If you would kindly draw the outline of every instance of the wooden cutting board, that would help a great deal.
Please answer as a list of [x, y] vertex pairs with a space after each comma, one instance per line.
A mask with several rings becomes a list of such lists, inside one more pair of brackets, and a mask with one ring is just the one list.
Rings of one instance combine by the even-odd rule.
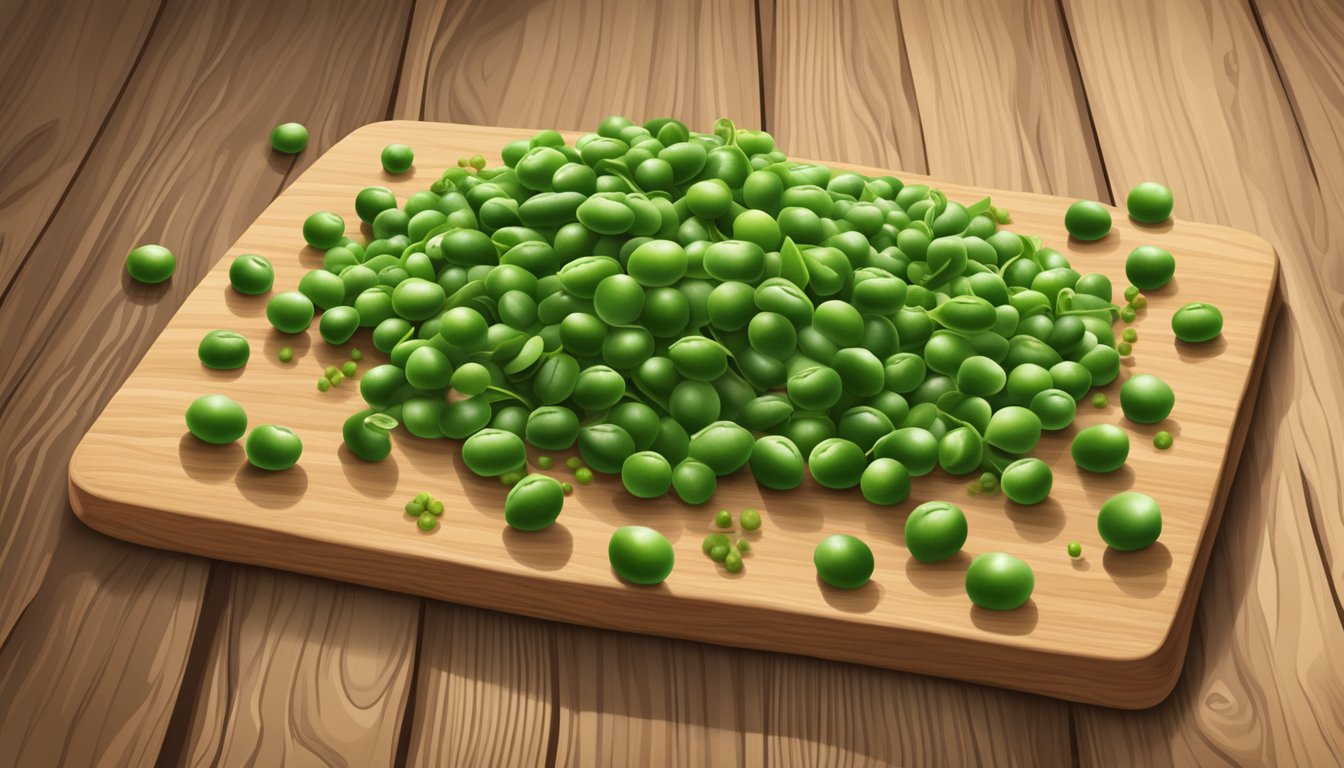
[[[397, 435], [392, 456], [385, 463], [363, 463], [341, 447], [340, 424], [362, 404], [354, 381], [320, 394], [314, 386], [324, 366], [345, 361], [352, 346], [366, 353], [361, 370], [383, 361], [364, 332], [340, 348], [329, 347], [316, 332], [290, 337], [272, 331], [264, 316], [266, 297], [246, 297], [229, 289], [227, 266], [238, 253], [267, 255], [276, 266], [276, 290], [291, 290], [322, 258], [301, 239], [301, 223], [312, 211], [331, 210], [345, 217], [350, 236], [360, 236], [352, 198], [364, 185], [386, 184], [403, 200], [461, 157], [481, 153], [494, 165], [503, 144], [532, 134], [528, 130], [387, 121], [361, 128], [335, 146], [274, 201], [198, 286], [81, 442], [70, 463], [70, 494], [78, 517], [103, 533], [150, 546], [295, 571], [503, 611], [601, 627], [820, 657], [956, 678], [1108, 706], [1137, 708], [1155, 705], [1173, 688], [1184, 658], [1195, 600], [1250, 415], [1276, 300], [1277, 260], [1268, 242], [1242, 231], [1185, 221], [1140, 228], [1117, 210], [1114, 232], [1097, 244], [1071, 242], [1062, 225], [1067, 199], [970, 187], [896, 173], [907, 182], [931, 183], [964, 204], [988, 195], [1013, 214], [1012, 230], [1041, 236], [1082, 271], [1101, 271], [1122, 289], [1124, 255], [1139, 244], [1159, 244], [1178, 256], [1177, 279], [1150, 297], [1134, 326], [1140, 336], [1121, 373], [1155, 373], [1173, 385], [1178, 401], [1171, 419], [1150, 427], [1128, 423], [1118, 409], [1118, 380], [1104, 389], [1111, 405], [1097, 410], [1085, 399], [1074, 427], [1045, 437], [1036, 453], [1055, 469], [1054, 493], [1041, 505], [1020, 508], [1000, 496], [969, 496], [966, 481], [937, 472], [915, 481], [911, 499], [893, 508], [872, 507], [856, 491], [828, 491], [809, 482], [790, 493], [762, 492], [745, 472], [723, 482], [710, 505], [691, 508], [673, 499], [637, 501], [612, 477], [575, 489], [556, 525], [538, 534], [512, 531], [502, 521], [503, 485], [470, 475], [459, 460], [458, 442]], [[182, 413], [195, 396], [225, 393], [245, 407], [251, 425], [277, 423], [295, 428], [305, 443], [299, 466], [277, 474], [250, 468], [240, 445], [209, 447], [187, 434]], [[972, 555], [1001, 550], [1024, 558], [1037, 574], [1034, 598], [1018, 611], [998, 613], [973, 607], [963, 591], [964, 573]], [[930, 499], [948, 499], [966, 510], [971, 532], [962, 555], [936, 566], [914, 563], [903, 546], [903, 524], [911, 508]], [[611, 532], [624, 524], [652, 525], [674, 542], [677, 568], [658, 588], [627, 586], [609, 568], [605, 550]], [[1131, 487], [1153, 495], [1164, 510], [1164, 530], [1158, 544], [1134, 554], [1108, 551], [1096, 532], [1096, 510], [1107, 497]], [[877, 565], [871, 584], [848, 593], [820, 585], [810, 559], [815, 543], [831, 533], [854, 533], [873, 547]], [[729, 575], [699, 550], [717, 509], [750, 507], [765, 513], [742, 572]], [[1120, 424], [1132, 435], [1128, 466], [1108, 476], [1081, 475], [1067, 454], [1078, 428], [1104, 422]], [[1222, 338], [1201, 346], [1175, 342], [1168, 322], [1176, 307], [1195, 300], [1218, 304], [1227, 319]], [[218, 327], [239, 331], [252, 341], [252, 359], [242, 371], [220, 372], [200, 367], [195, 350], [203, 334]], [[423, 534], [401, 508], [422, 489], [446, 501], [438, 530]], [[417, 166], [402, 177], [383, 173], [378, 152], [393, 141], [414, 146]], [[1157, 452], [1150, 439], [1161, 428], [1176, 436], [1174, 449]], [[1068, 540], [1080, 540], [1085, 555], [1072, 561], [1065, 551]], [[284, 345], [296, 350], [291, 364], [276, 359]], [[216, 254], [178, 253], [182, 259], [217, 258]], [[890, 171], [837, 164], [873, 175]], [[551, 474], [569, 479], [562, 460]]]

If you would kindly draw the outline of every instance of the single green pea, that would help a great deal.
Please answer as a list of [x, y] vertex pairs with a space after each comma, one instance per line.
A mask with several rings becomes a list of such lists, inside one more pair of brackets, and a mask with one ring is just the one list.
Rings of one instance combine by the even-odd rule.
[[728, 354], [726, 349], [716, 341], [700, 336], [686, 336], [671, 344], [668, 350], [668, 357], [681, 375], [689, 379], [708, 382], [716, 380], [726, 372], [728, 367]]
[[[326, 342], [333, 345], [343, 344], [350, 339], [359, 327], [359, 313], [352, 307], [338, 306], [327, 310], [322, 315], [319, 321], [319, 333]], [[353, 375], [353, 367], [351, 373], [346, 375]]]
[[1131, 323], [1135, 321], [1137, 317], [1137, 314], [1134, 308], [1129, 306], [1123, 306], [1120, 311], [1120, 316], [1123, 321], [1127, 323]]
[[566, 450], [574, 445], [579, 436], [580, 424], [578, 416], [568, 409], [560, 406], [543, 406], [532, 411], [528, 416], [525, 431], [526, 441], [543, 450]]
[[719, 179], [707, 179], [693, 184], [687, 189], [685, 197], [687, 206], [693, 214], [703, 219], [711, 220], [720, 218], [727, 214], [732, 202], [732, 191], [724, 181]]
[[358, 217], [365, 223], [371, 225], [377, 215], [386, 210], [397, 208], [396, 196], [388, 188], [380, 186], [364, 187], [355, 197], [355, 210]]
[[1140, 183], [1131, 189], [1127, 196], [1127, 206], [1130, 217], [1142, 223], [1159, 223], [1165, 221], [1170, 217], [1173, 207], [1173, 196], [1171, 190], [1162, 184], [1148, 181]]
[[1173, 277], [1176, 264], [1174, 258], [1170, 252], [1157, 246], [1145, 245], [1133, 249], [1127, 257], [1125, 267], [1126, 275], [1132, 284], [1142, 290], [1155, 290], [1166, 286]]
[[1175, 398], [1171, 387], [1161, 379], [1150, 374], [1137, 374], [1129, 378], [1121, 385], [1120, 392], [1121, 407], [1126, 417], [1139, 424], [1153, 424], [1161, 421], [1169, 416], [1174, 406]]
[[801, 409], [808, 411], [826, 411], [837, 403], [843, 393], [843, 382], [839, 374], [834, 369], [823, 366], [816, 366], [801, 370], [788, 378], [786, 386], [789, 399]]
[[721, 509], [716, 512], [714, 519], [714, 524], [720, 528], [732, 528], [732, 517], [730, 512], [725, 509]]
[[1132, 343], [1137, 341], [1137, 331], [1133, 328], [1126, 328], [1122, 333], [1122, 338], [1124, 341]]
[[751, 432], [734, 422], [721, 420], [713, 422], [699, 430], [691, 436], [688, 448], [689, 456], [707, 465], [720, 477], [733, 473], [749, 462], [752, 453], [755, 440]]
[[1098, 240], [1107, 235], [1111, 228], [1111, 215], [1105, 206], [1093, 201], [1078, 201], [1071, 205], [1065, 215], [1065, 226], [1071, 236], [1081, 241], [1093, 241]]
[[571, 470], [577, 470], [583, 466], [581, 459], [575, 456], [572, 456], [566, 460], [566, 466]]
[[623, 485], [635, 497], [648, 499], [661, 497], [667, 493], [672, 484], [672, 468], [668, 461], [660, 454], [649, 451], [633, 453], [625, 459], [621, 466], [620, 473]]
[[425, 390], [436, 390], [446, 388], [451, 381], [452, 369], [450, 360], [442, 351], [430, 345], [424, 345], [414, 349], [405, 361], [404, 370], [406, 381], [415, 388]]
[[539, 456], [536, 461], [538, 468], [545, 470], [549, 470], [553, 468], [554, 464], [554, 460], [549, 456]]
[[864, 585], [869, 581], [875, 566], [874, 558], [871, 550], [864, 542], [853, 536], [845, 534], [836, 534], [823, 539], [814, 550], [813, 560], [820, 579], [830, 586], [842, 589], [855, 589]]
[[385, 172], [392, 174], [401, 174], [407, 172], [411, 167], [414, 161], [414, 153], [411, 147], [403, 144], [390, 144], [384, 147], [380, 155], [380, 159]]
[[1000, 486], [1007, 497], [1018, 504], [1030, 505], [1039, 503], [1048, 497], [1053, 483], [1053, 473], [1045, 462], [1036, 458], [1022, 458], [1008, 465], [1003, 471]]
[[479, 431], [468, 437], [461, 447], [461, 457], [471, 471], [482, 477], [497, 477], [507, 472], [523, 468], [526, 460], [526, 448], [521, 438], [511, 432], [487, 428]]
[[1093, 396], [1091, 403], [1092, 402], [1093, 407], [1098, 408], [1105, 408], [1108, 404], [1108, 397], [1103, 393], [1098, 393]]
[[718, 563], [724, 563], [732, 549], [730, 543], [717, 543], [713, 545], [709, 552], [711, 559]]
[[693, 505], [704, 504], [712, 497], [717, 485], [717, 479], [713, 470], [704, 463], [692, 458], [684, 458], [673, 468], [671, 479], [672, 486], [679, 498], [685, 503]]
[[1153, 442], [1154, 446], [1159, 450], [1166, 450], [1171, 448], [1174, 442], [1172, 434], [1166, 431], [1160, 431], [1154, 435]]
[[597, 286], [593, 299], [596, 312], [601, 320], [611, 326], [629, 325], [636, 321], [643, 309], [645, 298], [644, 289], [635, 278], [624, 274], [616, 274], [603, 279]]
[[1093, 384], [1091, 373], [1087, 367], [1078, 362], [1067, 360], [1051, 366], [1049, 370], [1052, 382], [1053, 388], [1065, 391], [1076, 400], [1081, 400]]
[[270, 142], [273, 150], [286, 154], [298, 154], [306, 148], [309, 138], [309, 132], [305, 126], [296, 122], [286, 122], [275, 126], [270, 135]]
[[316, 386], [319, 392], [328, 392], [332, 386], [330, 378], [322, 377], [317, 380]]
[[938, 438], [926, 428], [911, 426], [899, 428], [877, 442], [873, 447], [872, 454], [874, 458], [893, 458], [900, 462], [913, 478], [929, 474], [937, 464], [938, 452]]
[[1082, 547], [1080, 543], [1076, 541], [1070, 541], [1067, 546], [1068, 555], [1072, 558], [1076, 559], [1082, 556]]
[[308, 329], [314, 317], [315, 309], [312, 301], [306, 296], [296, 291], [288, 291], [277, 294], [270, 299], [266, 308], [267, 319], [276, 329], [284, 333], [302, 333]]
[[822, 486], [834, 489], [842, 489], [851, 488], [859, 484], [868, 462], [863, 450], [853, 442], [840, 438], [829, 438], [816, 445], [808, 456], [808, 468], [813, 478]]
[[788, 490], [798, 487], [803, 481], [805, 462], [799, 449], [789, 438], [779, 435], [766, 435], [757, 439], [752, 447], [750, 467], [753, 476], [760, 485], [777, 490]]
[[739, 573], [744, 567], [740, 551], [731, 548], [724, 558], [724, 567], [730, 573]]
[[213, 394], [198, 397], [187, 408], [185, 418], [188, 429], [195, 437], [205, 442], [218, 445], [231, 443], [243, 436], [247, 427], [247, 417], [241, 406], [231, 399], [223, 395]]
[[972, 473], [980, 467], [984, 453], [984, 442], [979, 433], [973, 428], [966, 425], [949, 430], [939, 441], [938, 452], [938, 464], [950, 475], [964, 475]]
[[1010, 453], [1025, 453], [1033, 450], [1039, 441], [1043, 424], [1041, 418], [1032, 410], [1018, 406], [1006, 406], [993, 414], [985, 431], [985, 443]]
[[652, 287], [671, 286], [686, 274], [688, 259], [685, 249], [676, 242], [669, 240], [650, 240], [635, 248], [630, 255], [626, 266], [628, 274], [643, 286]]
[[576, 379], [571, 396], [574, 402], [582, 408], [589, 411], [604, 411], [614, 406], [626, 392], [626, 381], [624, 376], [607, 366], [595, 365], [582, 369]]
[[900, 462], [891, 458], [879, 458], [874, 460], [864, 469], [860, 482], [860, 488], [864, 498], [872, 504], [883, 505], [892, 505], [901, 503], [909, 497], [911, 486], [910, 474]]
[[391, 295], [392, 308], [398, 315], [412, 322], [423, 321], [440, 313], [446, 297], [443, 287], [434, 282], [416, 277], [411, 277], [397, 284]]
[[527, 476], [524, 468], [503, 473], [498, 478], [501, 484], [508, 488], [512, 488]]
[[743, 510], [739, 517], [739, 522], [744, 531], [754, 531], [760, 529], [762, 522], [762, 517], [760, 512], [753, 508], [748, 508]]
[[175, 257], [168, 249], [156, 244], [149, 244], [137, 247], [129, 252], [126, 259], [126, 268], [131, 277], [140, 283], [151, 284], [162, 283], [171, 277], [175, 269]]
[[1100, 473], [1112, 472], [1124, 465], [1129, 453], [1129, 439], [1127, 433], [1114, 425], [1106, 424], [1099, 424], [1084, 429], [1078, 432], [1071, 445], [1071, 454], [1076, 464], [1084, 470]]
[[636, 452], [634, 442], [630, 435], [618, 425], [607, 423], [585, 426], [580, 429], [577, 438], [579, 454], [587, 465], [598, 471], [610, 474], [619, 473], [624, 462], [630, 455]]
[[274, 280], [274, 270], [270, 261], [258, 254], [243, 254], [238, 256], [231, 262], [229, 272], [230, 283], [234, 290], [244, 294], [255, 295], [263, 294], [271, 290]]
[[660, 420], [658, 415], [651, 407], [639, 402], [627, 401], [614, 406], [607, 414], [606, 420], [623, 428], [631, 437], [635, 444], [637, 451], [649, 451], [656, 441], [660, 430]]
[[1113, 496], [1101, 505], [1097, 520], [1098, 531], [1105, 542], [1114, 549], [1121, 551], [1132, 551], [1145, 548], [1156, 542], [1162, 531], [1162, 519], [1159, 506], [1153, 498], [1141, 493], [1128, 491]]
[[302, 444], [298, 436], [289, 428], [275, 425], [258, 425], [249, 433], [245, 442], [245, 452], [251, 464], [261, 469], [276, 471], [285, 470], [296, 464], [302, 454]]
[[982, 554], [974, 558], [966, 572], [965, 585], [968, 596], [977, 607], [992, 610], [1015, 610], [1027, 602], [1034, 588], [1034, 574], [1031, 568], [1021, 559], [1005, 553], [995, 552]]
[[1173, 314], [1171, 324], [1174, 333], [1182, 342], [1199, 343], [1210, 341], [1221, 334], [1223, 326], [1223, 315], [1213, 304], [1195, 302], [1184, 305]]
[[968, 534], [968, 525], [963, 511], [956, 505], [942, 501], [931, 501], [920, 505], [912, 511], [905, 524], [905, 538], [907, 547], [916, 560], [926, 563], [938, 562], [953, 556], [963, 547]]
[[590, 230], [601, 235], [622, 235], [630, 231], [636, 222], [635, 211], [624, 201], [624, 195], [617, 193], [600, 192], [587, 198], [576, 210], [577, 220]]
[[227, 330], [213, 330], [205, 334], [198, 346], [198, 356], [202, 364], [208, 368], [220, 370], [231, 370], [243, 367], [248, 361], [250, 354], [250, 347], [245, 337], [233, 331]]
[[426, 510], [418, 516], [416, 522], [418, 528], [425, 532], [430, 532], [434, 530], [438, 527], [438, 518]]
[[506, 496], [504, 510], [506, 523], [512, 528], [523, 531], [536, 531], [545, 529], [554, 523], [560, 514], [564, 503], [564, 492], [559, 482], [547, 476], [541, 475], [527, 475], [514, 484]]
[[645, 526], [626, 526], [615, 531], [610, 540], [608, 549], [609, 561], [618, 576], [628, 582], [640, 585], [652, 585], [662, 583], [674, 569], [675, 557], [672, 545], [661, 533]]
[[345, 226], [343, 219], [335, 213], [323, 211], [310, 215], [304, 222], [302, 228], [303, 236], [308, 245], [316, 249], [325, 251], [338, 245], [344, 236]]
[[484, 365], [474, 362], [468, 362], [456, 368], [451, 376], [449, 385], [455, 390], [469, 397], [473, 397], [482, 393], [490, 386], [491, 378], [489, 371]]
[[355, 456], [366, 461], [380, 461], [386, 459], [390, 452], [391, 447], [389, 433], [397, 424], [397, 420], [388, 415], [367, 410], [362, 410], [349, 417], [343, 424], [342, 433], [344, 443]]
[[575, 472], [575, 480], [581, 484], [587, 484], [592, 482], [594, 478], [592, 470], [586, 467], [579, 467]]
[[990, 358], [977, 355], [965, 359], [958, 368], [956, 376], [957, 386], [960, 391], [968, 394], [986, 397], [996, 394], [1003, 389], [1007, 381], [1007, 375], [999, 364]]
[[1122, 342], [1116, 346], [1117, 353], [1121, 356], [1129, 356], [1132, 352], [1132, 347], [1130, 343], [1126, 342]]
[[285, 363], [292, 361], [294, 354], [293, 349], [289, 347], [282, 347], [277, 356], [280, 362]]
[[711, 243], [703, 252], [703, 268], [712, 277], [721, 281], [739, 281], [747, 283], [754, 283], [760, 280], [764, 273], [766, 259], [764, 250], [754, 242], [739, 240], [726, 240]]

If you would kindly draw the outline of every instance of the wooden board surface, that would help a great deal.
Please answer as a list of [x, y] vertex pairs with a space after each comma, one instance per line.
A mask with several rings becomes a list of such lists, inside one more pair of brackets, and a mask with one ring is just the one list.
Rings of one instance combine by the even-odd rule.
[[[1047, 438], [1037, 452], [1057, 468], [1053, 499], [1034, 508], [1016, 508], [999, 498], [967, 498], [963, 478], [921, 478], [907, 504], [876, 510], [855, 494], [824, 492], [808, 484], [800, 493], [762, 495], [746, 476], [721, 484], [714, 506], [763, 508], [767, 518], [743, 576], [727, 579], [698, 551], [711, 512], [669, 502], [635, 507], [612, 478], [582, 489], [570, 499], [560, 525], [526, 537], [503, 530], [499, 484], [464, 474], [451, 444], [403, 438], [389, 461], [367, 465], [340, 451], [339, 423], [359, 402], [355, 386], [319, 395], [312, 386], [321, 368], [347, 354], [304, 336], [282, 337], [264, 323], [264, 299], [241, 298], [227, 289], [227, 262], [240, 252], [264, 252], [276, 263], [278, 288], [292, 286], [318, 255], [302, 247], [298, 226], [309, 211], [327, 209], [347, 214], [356, 189], [382, 180], [404, 196], [461, 155], [496, 148], [525, 131], [411, 123], [383, 123], [362, 128], [332, 149], [266, 211], [203, 281], [90, 431], [71, 460], [71, 489], [80, 517], [103, 532], [151, 545], [294, 570], [554, 619], [901, 668], [1121, 706], [1151, 705], [1171, 688], [1183, 654], [1190, 599], [1189, 576], [1198, 559], [1239, 404], [1250, 380], [1276, 274], [1273, 253], [1263, 241], [1233, 230], [1184, 222], [1142, 233], [1122, 219], [1104, 243], [1077, 246], [1064, 240], [1061, 222], [1066, 200], [1019, 193], [995, 193], [995, 200], [1013, 211], [1016, 230], [1041, 234], [1083, 268], [1103, 271], [1120, 285], [1124, 252], [1143, 241], [1161, 243], [1182, 257], [1178, 287], [1154, 294], [1137, 327], [1142, 335], [1133, 364], [1162, 375], [1182, 394], [1175, 418], [1154, 427], [1131, 426], [1136, 442], [1126, 471], [1081, 479], [1070, 461], [1058, 461], [1072, 430]], [[216, 449], [192, 441], [180, 423], [185, 404], [204, 391], [227, 392], [247, 408], [253, 423], [287, 423], [305, 437], [305, 459], [290, 472], [270, 475], [245, 466], [240, 445]], [[1011, 614], [972, 610], [959, 586], [969, 554], [1002, 549], [1023, 556], [1038, 573], [1033, 602]], [[959, 499], [972, 521], [966, 555], [938, 566], [911, 566], [899, 536], [905, 511], [930, 498]], [[626, 588], [611, 572], [603, 552], [611, 530], [632, 521], [657, 526], [675, 543], [680, 568], [655, 590]], [[1135, 485], [1159, 498], [1166, 514], [1163, 541], [1140, 554], [1106, 553], [1093, 526], [1096, 507], [1108, 496]], [[817, 540], [830, 532], [856, 532], [872, 544], [879, 563], [871, 585], [851, 593], [819, 588], [807, 561]], [[1193, 298], [1218, 302], [1228, 318], [1223, 340], [1194, 349], [1173, 342], [1167, 325], [1172, 310]], [[198, 366], [193, 353], [202, 333], [230, 326], [254, 339], [254, 360], [243, 372], [210, 372]], [[398, 510], [422, 487], [451, 501], [438, 534], [422, 535]], [[396, 138], [417, 146], [419, 177], [389, 179], [376, 166], [377, 149]], [[1081, 409], [1078, 426], [1120, 419], [1117, 405]], [[1147, 441], [1159, 427], [1177, 434], [1177, 449], [1161, 455]], [[950, 197], [970, 202], [985, 191], [943, 184]], [[1069, 539], [1082, 541], [1087, 557], [1072, 563], [1062, 551]], [[296, 348], [295, 362], [282, 366], [274, 355], [286, 343]], [[182, 504], [183, 499], [205, 496], [210, 504]]]

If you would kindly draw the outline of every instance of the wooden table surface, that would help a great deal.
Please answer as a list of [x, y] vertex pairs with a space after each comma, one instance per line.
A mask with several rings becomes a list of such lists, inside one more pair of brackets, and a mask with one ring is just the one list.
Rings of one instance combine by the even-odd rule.
[[[2, 2], [0, 23], [0, 479], [0, 763], [25, 766], [188, 764], [642, 765], [711, 764], [1337, 765], [1344, 761], [1344, 310], [1344, 72], [1344, 6], [1334, 0], [845, 0], [832, 5], [806, 0], [686, 0], [641, 4], [611, 0], [330, 0], [319, 2], [161, 0]], [[1203, 587], [1184, 674], [1171, 698], [1149, 711], [1122, 712], [871, 668], [553, 624], [315, 579], [140, 548], [93, 533], [72, 517], [65, 491], [66, 464], [77, 441], [208, 268], [283, 187], [338, 139], [366, 122], [397, 118], [530, 127], [588, 128], [612, 111], [642, 118], [670, 113], [703, 127], [720, 115], [770, 130], [789, 153], [905, 169], [954, 181], [1115, 201], [1140, 179], [1165, 179], [1177, 193], [1176, 216], [1243, 227], [1270, 239], [1281, 257], [1281, 310], [1253, 422]], [[123, 254], [145, 240], [168, 243], [180, 257], [175, 279], [157, 288], [127, 283]], [[271, 125], [301, 120], [313, 134], [308, 151], [293, 158], [272, 153], [264, 140]]]

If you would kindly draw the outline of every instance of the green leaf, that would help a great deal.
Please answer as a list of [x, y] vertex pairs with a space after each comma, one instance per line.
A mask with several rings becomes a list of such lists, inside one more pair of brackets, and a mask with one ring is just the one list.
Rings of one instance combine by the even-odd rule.
[[801, 289], [806, 289], [809, 281], [807, 266], [798, 247], [791, 237], [785, 237], [780, 249], [781, 265], [781, 277], [788, 280]]
[[736, 130], [734, 122], [727, 118], [720, 118], [714, 124], [713, 133], [723, 140], [723, 146], [736, 146]]
[[605, 158], [598, 161], [593, 167], [598, 174], [612, 176], [619, 178], [629, 187], [628, 192], [643, 192], [636, 182], [630, 169], [622, 159]]
[[985, 197], [966, 207], [966, 211], [969, 216], [973, 218], [978, 215], [988, 213], [992, 210], [991, 197]]

